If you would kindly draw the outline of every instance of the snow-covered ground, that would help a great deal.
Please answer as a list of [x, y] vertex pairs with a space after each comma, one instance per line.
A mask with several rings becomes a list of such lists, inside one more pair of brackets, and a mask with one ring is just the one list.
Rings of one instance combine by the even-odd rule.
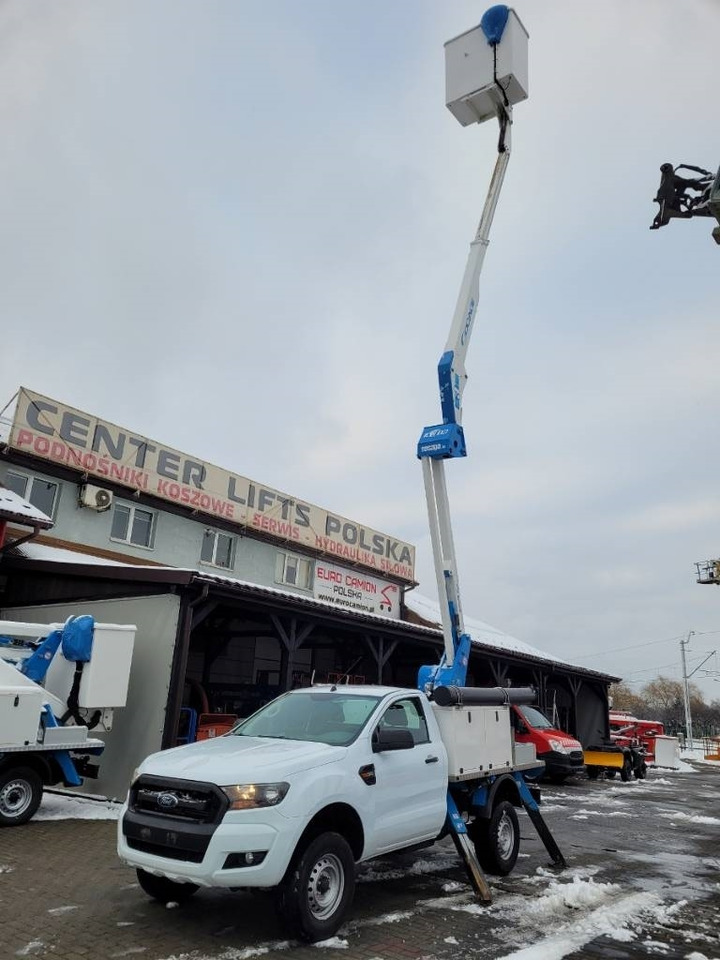
[[[478, 905], [449, 840], [419, 854], [383, 858], [360, 868], [355, 906], [336, 936], [313, 949], [366, 959], [386, 957], [381, 945], [409, 941], [422, 929], [427, 931], [426, 960], [553, 960], [588, 953], [618, 957], [672, 956], [686, 960], [720, 960], [717, 918], [711, 907], [720, 905], [720, 807], [716, 767], [695, 754], [684, 754], [679, 770], [651, 769], [646, 780], [579, 781], [545, 789], [541, 810], [568, 860], [568, 868], [559, 873], [546, 867], [547, 857], [525, 814], [521, 813], [522, 850], [516, 871], [508, 878], [492, 878], [493, 905]], [[265, 938], [274, 931], [260, 904], [243, 896], [201, 891], [190, 905], [171, 911], [172, 917], [142, 896], [130, 873], [118, 875], [116, 863], [107, 871], [108, 883], [115, 883], [107, 910], [117, 910], [107, 921], [117, 930], [117, 957], [138, 953], [152, 960], [240, 960], [287, 955], [299, 948], [293, 941]], [[55, 792], [46, 794], [37, 817], [42, 820], [77, 820], [78, 837], [82, 838], [82, 820], [116, 820], [120, 804]], [[59, 890], [57, 898], [48, 904], [47, 916], [79, 927], [87, 907], [80, 890], [74, 889], [71, 900]], [[47, 933], [29, 928], [27, 939], [12, 955], [62, 956], [62, 942], [53, 940], [55, 926]], [[184, 941], [173, 949], [150, 947], [147, 937], [171, 936], [181, 922]], [[23, 865], [0, 856], [0, 885], [10, 872], [20, 881]]]
[[35, 815], [34, 820], [65, 820], [70, 819], [93, 820], [117, 820], [121, 808], [121, 804], [105, 800], [78, 796], [67, 793], [45, 791], [39, 809]]

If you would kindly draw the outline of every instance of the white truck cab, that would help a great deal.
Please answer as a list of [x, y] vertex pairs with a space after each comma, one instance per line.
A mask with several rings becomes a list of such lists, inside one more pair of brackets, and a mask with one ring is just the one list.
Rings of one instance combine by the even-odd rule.
[[447, 811], [448, 755], [427, 697], [418, 690], [364, 686], [323, 686], [292, 691], [271, 702], [226, 735], [150, 755], [137, 770], [119, 821], [118, 852], [122, 860], [137, 868], [141, 887], [159, 900], [180, 900], [201, 886], [279, 888], [284, 917], [294, 932], [307, 939], [321, 939], [335, 932], [353, 895], [355, 863], [392, 851], [434, 841], [442, 831]]

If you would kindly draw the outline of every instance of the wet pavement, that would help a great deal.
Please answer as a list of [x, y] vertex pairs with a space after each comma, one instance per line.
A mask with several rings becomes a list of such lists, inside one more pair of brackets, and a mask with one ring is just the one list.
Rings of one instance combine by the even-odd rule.
[[203, 890], [181, 907], [167, 908], [147, 899], [135, 882], [134, 872], [115, 858], [115, 823], [101, 820], [35, 820], [20, 828], [0, 831], [0, 958], [30, 957], [63, 960], [108, 960], [121, 957], [149, 960], [237, 960], [316, 957], [319, 949], [352, 960], [383, 958], [438, 960], [515, 957], [519, 960], [659, 957], [698, 960], [720, 958], [720, 766], [697, 764], [693, 773], [652, 771], [647, 781], [590, 781], [585, 778], [543, 790], [542, 811], [568, 862], [566, 871], [550, 870], [549, 859], [528, 818], [521, 814], [521, 856], [511, 877], [491, 880], [494, 902], [489, 908], [475, 902], [450, 840], [418, 853], [392, 856], [361, 867], [351, 916], [333, 940], [312, 947], [285, 939], [270, 896]]

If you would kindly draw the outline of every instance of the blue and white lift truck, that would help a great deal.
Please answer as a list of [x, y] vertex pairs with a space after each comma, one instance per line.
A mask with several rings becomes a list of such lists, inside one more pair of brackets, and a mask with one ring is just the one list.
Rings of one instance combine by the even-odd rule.
[[40, 624], [0, 620], [0, 827], [24, 824], [33, 816], [41, 801], [44, 786], [78, 787], [85, 777], [97, 777], [97, 765], [93, 761], [105, 748], [104, 740], [89, 736], [89, 731], [107, 732], [112, 728], [113, 708], [125, 706], [135, 633], [135, 626], [95, 623], [91, 616], [70, 617], [65, 624]]
[[423, 464], [443, 620], [444, 654], [439, 665], [421, 668], [416, 690], [379, 686], [325, 685], [293, 690], [271, 702], [223, 736], [148, 756], [135, 773], [119, 823], [117, 849], [122, 860], [136, 868], [141, 889], [156, 900], [181, 902], [202, 887], [274, 890], [280, 917], [291, 933], [307, 941], [320, 941], [336, 933], [353, 899], [356, 864], [393, 852], [427, 846], [450, 834], [466, 865], [472, 885], [485, 903], [491, 896], [483, 871], [507, 875], [517, 862], [520, 838], [516, 808], [524, 806], [556, 865], [565, 863], [539, 812], [536, 791], [528, 789], [522, 771], [539, 767], [533, 746], [514, 744], [509, 704], [534, 702], [532, 689], [465, 688], [471, 638], [464, 632], [443, 467], [445, 459], [466, 454], [460, 419], [466, 353], [475, 314], [479, 276], [490, 227], [509, 156], [512, 104], [527, 97], [527, 35], [515, 13], [502, 5], [487, 12], [479, 26], [446, 44], [448, 106], [464, 125], [497, 116], [500, 126], [499, 156], [477, 235], [473, 243], [448, 344], [439, 368], [443, 423], [424, 430], [417, 450]]

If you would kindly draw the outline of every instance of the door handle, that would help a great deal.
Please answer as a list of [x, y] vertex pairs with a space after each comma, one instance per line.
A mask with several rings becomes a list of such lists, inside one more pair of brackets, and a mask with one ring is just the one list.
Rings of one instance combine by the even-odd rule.
[[428, 756], [425, 760], [425, 764], [430, 764], [439, 762], [439, 758], [436, 756]]

